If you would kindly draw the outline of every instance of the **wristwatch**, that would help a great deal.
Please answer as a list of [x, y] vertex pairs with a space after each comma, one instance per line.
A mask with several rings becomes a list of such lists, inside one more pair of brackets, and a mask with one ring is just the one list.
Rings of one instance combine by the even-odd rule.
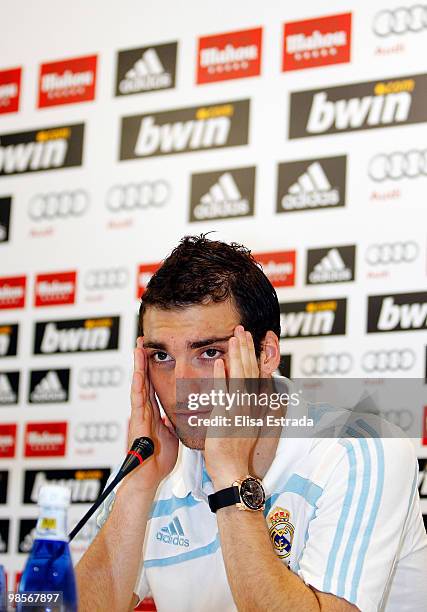
[[232, 486], [216, 492], [208, 496], [208, 501], [210, 509], [214, 513], [221, 508], [234, 505], [240, 510], [253, 511], [259, 511], [264, 509], [265, 505], [265, 492], [261, 480], [249, 475], [245, 479], [235, 481]]

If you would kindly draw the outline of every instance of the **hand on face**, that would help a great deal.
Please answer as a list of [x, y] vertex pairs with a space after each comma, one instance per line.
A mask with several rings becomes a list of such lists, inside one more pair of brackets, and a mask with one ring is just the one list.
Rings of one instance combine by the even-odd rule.
[[178, 440], [172, 428], [163, 422], [153, 388], [148, 375], [148, 364], [147, 355], [143, 347], [143, 337], [138, 337], [137, 346], [134, 350], [134, 370], [131, 389], [131, 415], [129, 429], [128, 444], [129, 448], [135, 438], [142, 436], [149, 436], [154, 441], [154, 455], [148, 459], [141, 470], [137, 469], [129, 475], [127, 479], [134, 478], [132, 482], [142, 490], [156, 489], [161, 480], [172, 470], [176, 463], [178, 448]]
[[[208, 428], [205, 443], [205, 456], [206, 468], [217, 489], [231, 486], [232, 482], [238, 478], [245, 477], [249, 472], [251, 453], [257, 439], [258, 428], [240, 428], [244, 437], [238, 437], [239, 428], [234, 427], [233, 418], [234, 414], [245, 416], [251, 416], [251, 406], [239, 405], [237, 412], [226, 413], [223, 409], [214, 408], [210, 415], [211, 420], [217, 414], [225, 415], [233, 421], [229, 429], [224, 427], [221, 431], [225, 433], [224, 437], [219, 437], [212, 427]], [[260, 354], [259, 365], [257, 360], [252, 336], [241, 324], [234, 329], [234, 335], [229, 340], [229, 350], [228, 377], [226, 374], [224, 360], [216, 359], [214, 366], [214, 380], [217, 389], [222, 388], [224, 392], [230, 394], [247, 391], [244, 383], [245, 379], [255, 379], [264, 378], [267, 373], [263, 371], [264, 357], [264, 351]]]

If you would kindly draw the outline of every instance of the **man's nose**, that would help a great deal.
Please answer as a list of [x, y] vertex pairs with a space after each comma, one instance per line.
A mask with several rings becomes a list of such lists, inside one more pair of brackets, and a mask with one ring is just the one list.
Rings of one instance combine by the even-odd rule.
[[191, 363], [185, 360], [177, 360], [175, 366], [175, 375], [176, 379], [194, 379], [199, 377], [200, 375]]

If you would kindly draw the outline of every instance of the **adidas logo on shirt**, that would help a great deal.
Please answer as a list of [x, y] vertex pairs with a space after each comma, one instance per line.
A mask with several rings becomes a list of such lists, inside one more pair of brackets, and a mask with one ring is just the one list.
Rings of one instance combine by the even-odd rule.
[[277, 212], [291, 212], [301, 210], [341, 206], [345, 206], [345, 190], [346, 156], [330, 158], [325, 158], [318, 160], [307, 160], [295, 162], [286, 162], [279, 165], [279, 171]]
[[190, 221], [199, 221], [207, 219], [218, 219], [253, 215], [254, 205], [255, 167], [250, 168], [243, 168], [211, 173], [196, 174], [192, 176], [191, 202]]
[[50, 370], [34, 388], [30, 395], [30, 403], [49, 402], [62, 402], [67, 401], [67, 390], [63, 388], [58, 373], [54, 370]]
[[175, 86], [175, 74], [177, 47], [177, 43], [154, 46], [120, 52], [118, 62], [118, 69], [116, 91], [116, 95], [125, 95], [171, 88]]
[[336, 282], [345, 282], [354, 280], [355, 245], [343, 247], [332, 247], [321, 249], [308, 250], [307, 267], [307, 284], [333, 283]]
[[172, 521], [166, 526], [161, 528], [156, 535], [156, 539], [161, 541], [167, 544], [171, 544], [175, 546], [188, 547], [189, 545], [189, 540], [185, 536], [184, 531], [178, 517], [174, 517]]

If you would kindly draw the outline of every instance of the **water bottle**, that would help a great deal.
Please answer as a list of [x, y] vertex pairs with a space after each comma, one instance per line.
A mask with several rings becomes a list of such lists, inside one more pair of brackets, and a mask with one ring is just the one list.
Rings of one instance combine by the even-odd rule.
[[5, 571], [4, 566], [0, 564], [0, 612], [7, 612], [7, 600], [6, 579], [6, 575]]
[[[76, 583], [68, 541], [66, 515], [70, 500], [70, 490], [62, 486], [49, 484], [41, 487], [38, 500], [39, 510], [39, 515], [33, 547], [20, 580], [18, 594], [22, 599], [22, 603], [17, 602], [16, 612], [77, 612], [77, 604]], [[26, 607], [23, 603], [31, 597], [31, 608]], [[57, 596], [58, 592], [63, 595]]]

